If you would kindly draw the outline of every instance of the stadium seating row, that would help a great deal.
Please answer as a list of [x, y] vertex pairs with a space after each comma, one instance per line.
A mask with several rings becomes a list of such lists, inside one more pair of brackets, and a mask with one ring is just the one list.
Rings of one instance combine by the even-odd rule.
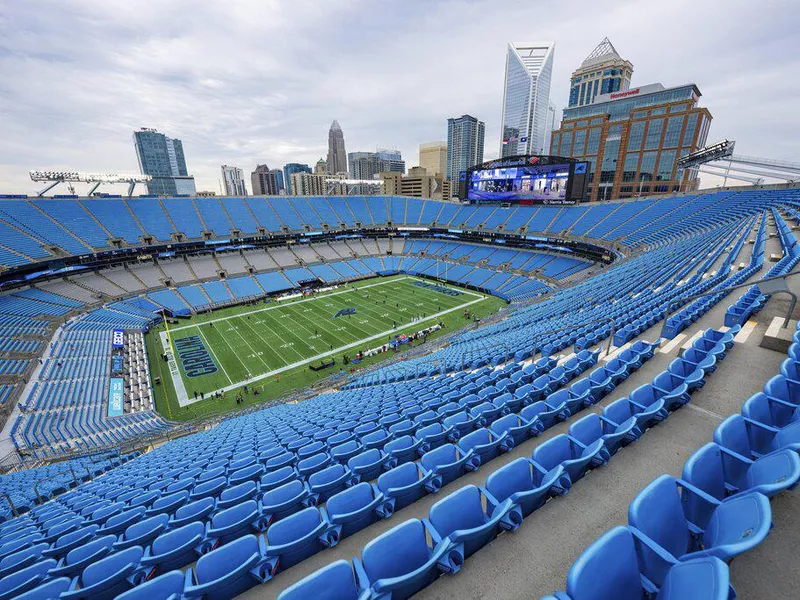
[[[591, 206], [539, 207], [518, 206], [511, 208], [454, 204], [445, 202], [398, 197], [372, 197], [246, 198], [26, 199], [8, 199], [0, 201], [0, 226], [3, 232], [3, 265], [11, 267], [51, 257], [49, 248], [58, 247], [74, 256], [110, 247], [112, 240], [121, 240], [132, 246], [142, 245], [145, 238], [172, 243], [180, 233], [190, 239], [200, 239], [205, 231], [218, 238], [228, 238], [234, 232], [246, 235], [258, 235], [260, 231], [276, 232], [368, 227], [388, 224], [410, 226], [492, 230], [509, 233], [530, 233], [567, 232], [575, 236], [617, 241], [629, 246], [662, 244], [676, 235], [685, 235], [723, 222], [733, 215], [741, 214], [747, 204], [768, 201], [774, 191], [719, 192], [673, 198], [606, 203]], [[784, 190], [781, 201], [789, 203], [797, 200], [797, 190]], [[652, 231], [645, 223], [655, 225]]]

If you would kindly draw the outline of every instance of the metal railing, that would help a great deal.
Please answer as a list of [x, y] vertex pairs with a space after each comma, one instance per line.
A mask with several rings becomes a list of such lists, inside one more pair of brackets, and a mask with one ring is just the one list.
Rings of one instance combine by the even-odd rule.
[[[671, 301], [663, 318], [664, 319], [660, 335], [664, 339], [667, 326], [667, 320], [672, 314], [677, 306], [683, 306], [687, 304], [692, 300], [702, 297], [721, 293], [726, 295], [732, 290], [757, 286], [761, 290], [759, 285], [768, 282], [781, 280], [785, 282], [790, 276], [800, 275], [800, 271], [795, 271], [787, 274], [760, 279], [756, 282], [748, 282], [689, 296], [684, 298]], [[760, 291], [765, 295], [769, 294], [786, 293], [790, 295], [792, 299], [788, 310], [785, 316], [782, 328], [786, 328], [788, 325], [797, 303], [797, 295], [786, 287], [784, 289], [776, 288], [771, 290], [768, 285], [767, 291]]]

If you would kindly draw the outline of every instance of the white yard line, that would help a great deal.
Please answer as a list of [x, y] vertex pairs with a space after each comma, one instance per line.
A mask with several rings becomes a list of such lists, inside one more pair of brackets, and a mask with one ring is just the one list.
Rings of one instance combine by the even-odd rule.
[[[218, 322], [236, 318], [246, 315], [250, 315], [281, 308], [287, 305], [278, 303], [274, 306], [270, 306], [248, 312], [244, 312], [214, 319], [207, 320], [202, 322], [204, 324]], [[327, 293], [322, 296], [314, 296], [301, 300], [290, 303], [296, 305], [311, 301], [315, 301], [332, 296], [348, 293], [352, 293], [357, 290], [349, 289], [345, 289], [337, 292]], [[364, 286], [358, 288], [359, 291], [363, 289], [395, 283], [408, 279], [417, 280], [409, 276], [398, 279], [394, 279]], [[178, 331], [196, 326], [196, 324], [190, 324], [171, 328], [171, 331]], [[476, 294], [463, 290], [458, 290], [475, 296]]]
[[[386, 331], [378, 333], [367, 338], [363, 338], [344, 346], [335, 349], [285, 366], [271, 371], [210, 392], [206, 392], [207, 397], [217, 392], [225, 392], [266, 379], [292, 369], [358, 346], [374, 340], [382, 338], [403, 330], [415, 323], [407, 323]], [[428, 318], [417, 323], [421, 325], [428, 321], [483, 301], [487, 298], [482, 295], [476, 299], [462, 305], [451, 308], [432, 315]], [[200, 401], [200, 399], [187, 398], [184, 403], [179, 402], [181, 407]]]
[[[224, 367], [222, 363], [216, 356], [211, 345], [207, 340], [200, 327], [197, 327], [199, 333], [208, 349], [211, 353], [214, 359], [219, 365], [229, 382], [233, 382]], [[236, 354], [231, 347], [231, 351], [236, 355]], [[226, 343], [230, 349], [230, 345]], [[223, 335], [223, 340], [225, 341]]]

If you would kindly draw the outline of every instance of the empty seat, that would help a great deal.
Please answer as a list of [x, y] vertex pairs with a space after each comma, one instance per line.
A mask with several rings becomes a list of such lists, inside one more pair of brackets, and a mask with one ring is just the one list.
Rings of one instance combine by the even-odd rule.
[[468, 471], [473, 471], [480, 467], [480, 460], [472, 450], [465, 452], [453, 444], [446, 444], [424, 454], [420, 460], [420, 465], [438, 477], [440, 487], [447, 485]]
[[636, 426], [636, 421], [633, 416], [619, 425], [598, 414], [591, 413], [573, 423], [569, 429], [569, 435], [587, 447], [599, 440], [603, 441], [604, 446], [612, 457], [620, 448], [640, 438], [641, 432]]
[[664, 403], [660, 399], [645, 407], [633, 402], [627, 398], [620, 398], [605, 407], [602, 412], [603, 417], [615, 425], [620, 426], [633, 417], [637, 427], [642, 432], [667, 418], [668, 413], [664, 407]]
[[309, 507], [305, 509], [271, 525], [266, 532], [267, 545], [264, 554], [267, 560], [264, 569], [272, 575], [289, 568], [325, 548], [334, 546], [338, 543], [339, 535], [337, 528], [332, 526], [327, 520], [325, 514], [315, 507]]
[[308, 478], [308, 482], [312, 496], [320, 503], [327, 501], [330, 497], [344, 490], [349, 486], [354, 484], [358, 481], [358, 477], [347, 467], [338, 463], [336, 463], [323, 470], [313, 474]]
[[215, 509], [215, 501], [211, 498], [205, 498], [190, 503], [180, 507], [176, 510], [169, 522], [170, 528], [177, 528], [194, 521], [206, 521]]
[[501, 435], [497, 435], [490, 430], [485, 428], [480, 428], [460, 439], [458, 443], [459, 448], [464, 452], [473, 451], [478, 459], [480, 460], [480, 464], [484, 464], [496, 458], [501, 452], [505, 452], [509, 450], [513, 447], [513, 443], [507, 431]]
[[345, 538], [377, 521], [381, 518], [388, 518], [393, 514], [392, 505], [386, 502], [383, 494], [375, 485], [363, 482], [331, 496], [324, 509], [331, 524], [338, 528], [339, 538]]
[[437, 536], [434, 540], [438, 543], [447, 543], [449, 547], [446, 559], [454, 572], [460, 569], [464, 559], [469, 557], [492, 540], [502, 531], [512, 531], [518, 528], [523, 518], [521, 509], [510, 500], [498, 501], [489, 494], [474, 485], [467, 485], [437, 502], [431, 507], [429, 520]]
[[50, 574], [54, 576], [61, 576], [72, 577], [78, 574], [91, 564], [106, 556], [112, 552], [116, 537], [112, 535], [108, 535], [93, 540], [77, 547], [71, 550], [52, 567]]
[[530, 436], [531, 424], [523, 418], [516, 414], [512, 413], [498, 419], [489, 427], [495, 435], [500, 436], [507, 433], [513, 443], [513, 446], [517, 446], [527, 440]]
[[550, 496], [567, 494], [571, 486], [571, 481], [561, 466], [546, 473], [530, 459], [525, 457], [520, 457], [492, 473], [486, 480], [486, 489], [498, 502], [509, 500], [520, 507], [523, 518], [527, 516], [544, 504]]
[[195, 561], [204, 552], [205, 528], [201, 522], [192, 522], [177, 528], [172, 529], [158, 536], [146, 549], [141, 561], [142, 566], [149, 568], [151, 574], [154, 570], [164, 572], [181, 568]]
[[144, 580], [144, 574], [140, 569], [139, 563], [143, 555], [143, 549], [137, 545], [124, 550], [113, 553], [87, 566], [72, 584], [70, 590], [61, 594], [61, 598], [67, 600], [85, 599], [90, 600], [109, 600], [132, 588], [138, 583]]
[[184, 588], [184, 574], [180, 571], [175, 570], [167, 572], [144, 583], [118, 596], [116, 600], [154, 600], [158, 598], [177, 598], [181, 596]]
[[302, 579], [285, 590], [278, 596], [278, 600], [306, 600], [310, 598], [317, 600], [358, 600], [366, 595], [369, 584], [365, 577], [356, 575], [350, 562], [343, 560], [338, 560]]
[[262, 528], [270, 524], [297, 512], [308, 506], [314, 505], [316, 501], [307, 485], [297, 480], [290, 482], [263, 494], [261, 501], [261, 519], [259, 523]]
[[16, 571], [0, 579], [0, 600], [9, 600], [17, 597], [22, 593], [30, 591], [46, 581], [50, 570], [56, 565], [56, 561], [52, 559], [46, 559], [25, 568]]
[[372, 448], [354, 456], [347, 461], [348, 468], [363, 481], [370, 481], [376, 479], [384, 470], [397, 464], [397, 459], [387, 455], [376, 448]]
[[702, 447], [687, 459], [683, 469], [683, 478], [716, 499], [721, 500], [730, 495], [755, 491], [771, 497], [785, 490], [794, 488], [800, 478], [800, 458], [796, 452], [791, 450], [779, 450], [754, 461], [712, 442]]
[[414, 502], [427, 493], [435, 493], [440, 489], [440, 485], [433, 473], [422, 468], [415, 463], [408, 462], [400, 465], [381, 475], [377, 481], [377, 487], [385, 495], [387, 503], [393, 511], [397, 511]]
[[193, 569], [189, 569], [186, 575], [186, 586], [183, 593], [186, 598], [203, 598], [207, 600], [228, 600], [269, 579], [270, 575], [265, 568], [266, 561], [263, 555], [265, 548], [254, 535], [247, 535], [200, 557]]
[[721, 501], [711, 497], [690, 484], [663, 474], [647, 486], [636, 496], [630, 505], [628, 515], [629, 524], [645, 534], [679, 560], [687, 560], [703, 556], [714, 556], [729, 563], [734, 557], [754, 547], [765, 539], [771, 527], [771, 512], [768, 497], [756, 492], [745, 493]]
[[573, 483], [583, 477], [587, 470], [606, 464], [610, 455], [604, 447], [603, 440], [598, 440], [587, 446], [565, 434], [560, 434], [541, 444], [535, 448], [532, 457], [533, 461], [544, 469], [546, 473], [562, 467]]
[[[717, 600], [729, 600], [729, 572], [725, 563], [714, 557], [704, 557], [684, 562], [678, 560], [631, 528], [615, 527], [606, 533], [588, 547], [570, 568], [567, 578], [566, 595], [557, 595], [560, 599], [575, 600], [640, 600], [644, 597], [655, 595], [656, 600], [686, 600], [690, 599]], [[645, 552], [654, 553], [662, 557], [663, 562], [660, 571], [652, 572], [639, 558]]]
[[167, 528], [169, 517], [164, 514], [160, 514], [149, 518], [143, 519], [127, 527], [114, 544], [114, 550], [124, 549], [133, 546], [146, 546]]
[[409, 519], [367, 543], [361, 554], [361, 558], [354, 558], [354, 565], [357, 573], [362, 571], [370, 589], [370, 597], [408, 598], [434, 581], [440, 574], [449, 568], [442, 560], [448, 548], [446, 544], [434, 546], [428, 542], [429, 529], [419, 519]]
[[254, 531], [261, 531], [267, 527], [262, 519], [261, 507], [256, 500], [248, 500], [232, 507], [220, 511], [214, 514], [207, 528], [206, 535], [209, 548], [215, 548], [220, 545], [230, 542]]
[[438, 422], [434, 422], [418, 429], [415, 436], [417, 440], [421, 441], [418, 451], [422, 454], [439, 447], [448, 441], [453, 441], [453, 427], [447, 427]]

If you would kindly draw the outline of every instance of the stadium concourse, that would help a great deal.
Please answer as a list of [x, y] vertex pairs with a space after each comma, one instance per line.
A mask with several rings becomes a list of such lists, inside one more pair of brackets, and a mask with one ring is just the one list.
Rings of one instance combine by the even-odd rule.
[[[715, 191], [664, 198], [560, 207], [461, 206], [396, 197], [279, 199], [185, 198], [2, 200], [0, 258], [9, 290], [0, 300], [5, 396], [15, 407], [5, 428], [28, 459], [1, 477], [0, 488], [10, 502], [0, 525], [0, 598], [325, 598], [482, 597], [641, 598], [645, 590], [662, 598], [728, 598], [731, 583], [741, 598], [790, 598], [800, 586], [796, 564], [800, 431], [800, 336], [781, 328], [790, 303], [775, 280], [796, 270], [800, 252], [794, 228], [800, 220], [800, 187], [782, 186]], [[501, 319], [454, 335], [437, 351], [374, 369], [302, 402], [272, 406], [198, 427], [194, 434], [135, 448], [135, 441], [179, 427], [154, 412], [141, 336], [163, 313], [187, 314], [297, 289], [312, 280], [329, 283], [397, 273], [437, 277], [511, 300]], [[116, 330], [123, 330], [125, 400], [116, 416], [107, 413]], [[789, 290], [800, 293], [800, 277], [783, 279]], [[245, 267], [235, 287], [226, 269]]]

